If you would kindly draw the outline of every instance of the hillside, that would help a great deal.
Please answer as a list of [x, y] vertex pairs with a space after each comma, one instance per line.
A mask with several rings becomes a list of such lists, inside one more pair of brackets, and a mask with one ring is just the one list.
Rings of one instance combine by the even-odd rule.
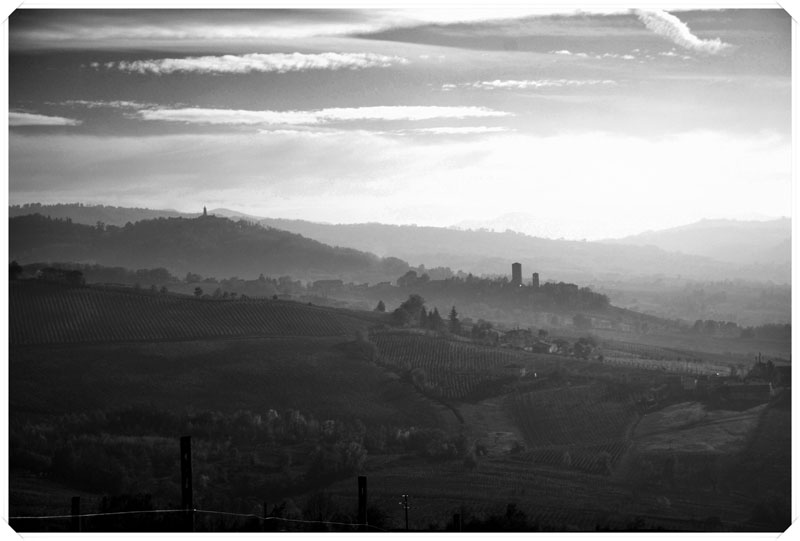
[[[414, 265], [423, 264], [429, 268], [441, 266], [476, 274], [507, 274], [512, 261], [521, 262], [526, 273], [538, 271], [543, 279], [569, 280], [583, 283], [617, 281], [646, 276], [670, 276], [696, 280], [747, 280], [786, 283], [790, 282], [790, 219], [766, 222], [705, 221], [663, 232], [650, 232], [622, 239], [592, 242], [548, 239], [510, 231], [502, 232], [372, 223], [356, 224], [329, 224], [298, 220], [257, 217], [221, 208], [208, 211], [211, 215], [252, 222], [298, 234], [332, 246], [346, 247], [379, 255], [402, 258]], [[157, 217], [189, 217], [176, 211], [97, 206], [33, 204], [9, 207], [10, 217], [33, 213], [69, 219], [77, 223], [94, 225], [99, 221], [109, 225], [121, 226], [128, 222]]]
[[254, 336], [286, 336], [331, 337], [354, 336], [358, 330], [378, 322], [380, 314], [362, 313], [311, 306], [291, 301], [269, 300], [227, 300], [201, 299], [179, 295], [139, 292], [133, 290], [96, 287], [71, 287], [34, 280], [10, 281], [9, 318], [9, 339], [11, 345], [133, 341], [185, 340], [196, 338]]
[[334, 245], [348, 246], [378, 254], [390, 254], [404, 259], [415, 265], [423, 263], [428, 267], [445, 266], [478, 274], [508, 273], [511, 262], [521, 262], [525, 272], [538, 271], [543, 279], [562, 279], [582, 282], [626, 279], [637, 276], [665, 275], [699, 279], [736, 279], [789, 281], [789, 266], [782, 263], [755, 264], [737, 267], [703, 256], [669, 252], [658, 247], [547, 239], [511, 232], [498, 233], [484, 230], [460, 230], [431, 227], [403, 226], [379, 224], [321, 224], [296, 220], [265, 219], [260, 223], [294, 232]]
[[664, 230], [646, 232], [624, 238], [605, 241], [609, 243], [642, 246], [654, 246], [663, 250], [707, 257], [738, 264], [753, 264], [760, 262], [788, 265], [791, 260], [791, 221], [788, 217], [775, 220], [763, 221], [703, 220], [692, 224]]
[[192, 272], [206, 276], [255, 278], [261, 274], [272, 276], [290, 275], [295, 279], [341, 278], [345, 280], [374, 282], [392, 279], [408, 270], [408, 264], [395, 258], [382, 258], [352, 249], [334, 247], [288, 232], [213, 216], [194, 218], [165, 218], [141, 221], [121, 227], [111, 226], [95, 227], [33, 214], [9, 219], [9, 257], [23, 263], [35, 261], [71, 261], [124, 267], [133, 269], [162, 267], [179, 276]]
[[[635, 427], [659, 424], [655, 413], [676, 403], [679, 410], [699, 410], [703, 394], [674, 385], [687, 365], [687, 352], [673, 352], [684, 360], [673, 362], [652, 348], [616, 350], [604, 344], [601, 351], [615, 362], [491, 347], [415, 329], [376, 329], [389, 315], [330, 309], [283, 301], [226, 301], [96, 287], [71, 287], [21, 279], [10, 284], [9, 409], [10, 511], [15, 517], [60, 514], [72, 495], [81, 494], [82, 510], [109, 510], [108, 501], [120, 502], [114, 510], [173, 509], [180, 496], [178, 437], [191, 434], [197, 531], [262, 530], [262, 523], [244, 523], [266, 511], [289, 531], [304, 527], [297, 520], [330, 520], [348, 529], [354, 521], [355, 475], [369, 475], [370, 524], [392, 531], [404, 528], [396, 497], [408, 490], [414, 502], [411, 529], [445, 529], [454, 512], [461, 512], [474, 530], [513, 504], [526, 530], [627, 529], [633, 526], [697, 531], [751, 529], [779, 531], [788, 525], [788, 487], [777, 484], [789, 467], [790, 441], [784, 436], [788, 415], [766, 406], [767, 424], [746, 412], [748, 423], [731, 436], [737, 444], [709, 452], [703, 430], [684, 436], [686, 448], [669, 455], [652, 450]], [[167, 512], [141, 517], [84, 517], [82, 531], [176, 529]], [[17, 520], [11, 524], [20, 531], [57, 531], [69, 528], [67, 521]], [[692, 372], [720, 370], [710, 356], [692, 352]], [[730, 420], [739, 413], [718, 408], [713, 419]], [[756, 511], [768, 502], [773, 512], [765, 518]], [[766, 447], [772, 448], [769, 462], [758, 458]], [[684, 434], [667, 426], [666, 439]], [[766, 474], [772, 484], [759, 483]]]

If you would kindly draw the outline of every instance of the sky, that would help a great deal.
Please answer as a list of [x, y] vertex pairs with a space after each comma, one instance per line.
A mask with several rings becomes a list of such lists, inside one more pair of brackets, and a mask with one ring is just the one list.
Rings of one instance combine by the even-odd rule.
[[782, 9], [723, 9], [705, 10], [528, 8], [521, 5], [502, 8], [235, 10], [16, 10], [9, 19], [9, 204], [75, 202], [200, 212], [201, 207], [230, 209], [253, 215], [337, 223], [373, 222], [443, 226], [509, 228], [539, 236], [594, 240], [683, 225], [705, 218], [764, 219], [791, 215], [791, 18]]

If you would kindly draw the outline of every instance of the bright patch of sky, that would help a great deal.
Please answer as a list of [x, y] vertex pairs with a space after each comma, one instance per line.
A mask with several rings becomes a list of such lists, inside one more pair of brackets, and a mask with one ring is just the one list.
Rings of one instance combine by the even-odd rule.
[[783, 10], [550, 10], [519, 8], [504, 10], [242, 10], [160, 12], [156, 10], [19, 10], [10, 17], [9, 115], [10, 203], [80, 202], [186, 210], [222, 207], [258, 215], [335, 222], [377, 221], [441, 226], [489, 221], [504, 215], [529, 216], [527, 232], [569, 238], [607, 238], [678, 225], [705, 218], [791, 215], [790, 18]]

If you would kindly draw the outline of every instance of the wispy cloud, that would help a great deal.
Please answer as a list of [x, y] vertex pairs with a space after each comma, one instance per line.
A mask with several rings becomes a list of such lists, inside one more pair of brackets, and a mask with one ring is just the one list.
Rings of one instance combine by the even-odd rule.
[[593, 86], [597, 85], [608, 86], [617, 85], [616, 81], [610, 80], [588, 79], [581, 80], [573, 79], [541, 79], [537, 80], [507, 80], [479, 81], [471, 83], [455, 84], [450, 83], [442, 85], [442, 90], [448, 91], [460, 87], [491, 90], [500, 89], [530, 89]]
[[387, 67], [398, 64], [407, 64], [408, 60], [401, 57], [367, 53], [343, 53], [329, 52], [314, 54], [294, 53], [251, 54], [154, 59], [100, 63], [96, 62], [89, 65], [95, 68], [102, 67], [130, 72], [159, 74], [170, 74], [176, 72], [190, 72], [208, 74], [245, 74], [253, 72], [272, 72], [283, 73], [295, 71], [320, 70], [361, 69], [379, 67]]
[[592, 54], [581, 52], [572, 52], [568, 50], [555, 50], [553, 51], [549, 51], [549, 54], [553, 54], [567, 56], [574, 56], [584, 58], [607, 59], [612, 59], [633, 60], [637, 57], [631, 54], [618, 54], [614, 53]]
[[684, 60], [688, 60], [692, 59], [692, 57], [688, 55], [678, 54], [674, 49], [666, 52], [661, 52], [657, 53], [659, 57], [660, 56], [674, 58], [679, 58]]
[[491, 133], [497, 133], [508, 132], [509, 130], [505, 128], [496, 126], [495, 127], [487, 126], [464, 126], [462, 127], [440, 127], [422, 128], [407, 130], [406, 131], [414, 133], [421, 133], [441, 135], [473, 135]]
[[137, 112], [143, 120], [166, 121], [202, 124], [253, 125], [312, 125], [344, 121], [414, 121], [438, 119], [455, 119], [511, 116], [511, 113], [480, 107], [410, 106], [378, 106], [374, 107], [342, 108], [332, 108], [309, 111], [263, 111], [201, 108], [159, 109], [148, 109]]
[[659, 35], [666, 37], [678, 45], [687, 49], [708, 54], [719, 54], [733, 49], [733, 45], [722, 42], [719, 38], [713, 39], [702, 39], [693, 34], [687, 25], [677, 17], [662, 10], [635, 10], [636, 14], [648, 29]]
[[18, 112], [9, 112], [9, 127], [32, 126], [74, 126], [82, 124], [80, 120], [73, 119], [57, 116], [51, 116], [32, 113]]
[[90, 109], [99, 108], [137, 109], [142, 109], [156, 106], [152, 103], [145, 103], [133, 101], [119, 100], [106, 101], [104, 100], [66, 100], [60, 104], [62, 105], [69, 106], [76, 106], [85, 107]]

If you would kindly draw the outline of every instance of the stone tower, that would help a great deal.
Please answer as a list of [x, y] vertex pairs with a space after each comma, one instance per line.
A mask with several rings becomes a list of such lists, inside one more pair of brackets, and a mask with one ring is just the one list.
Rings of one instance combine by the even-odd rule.
[[522, 268], [520, 263], [516, 262], [512, 264], [512, 284], [520, 286], [522, 283]]

